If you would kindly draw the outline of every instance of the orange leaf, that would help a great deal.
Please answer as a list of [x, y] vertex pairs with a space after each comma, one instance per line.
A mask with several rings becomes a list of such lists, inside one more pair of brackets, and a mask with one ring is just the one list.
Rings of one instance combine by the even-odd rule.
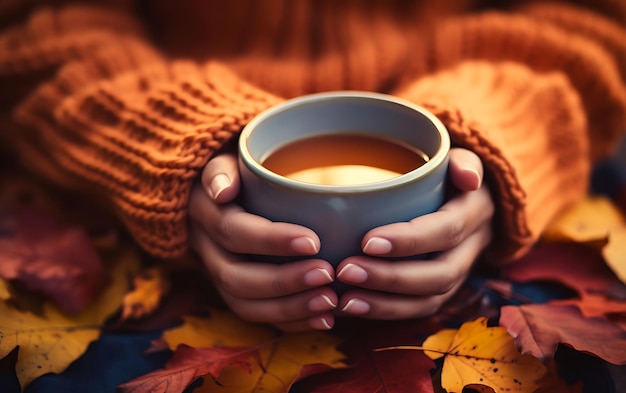
[[169, 292], [169, 282], [162, 266], [158, 266], [149, 268], [139, 273], [133, 280], [134, 284], [133, 290], [125, 295], [122, 303], [123, 307], [121, 320], [124, 321], [130, 318], [135, 319], [139, 319], [152, 313], [158, 306], [162, 298]]
[[423, 343], [422, 348], [428, 356], [434, 359], [445, 356], [442, 371], [442, 386], [450, 393], [461, 393], [464, 387], [480, 385], [490, 388], [497, 392], [533, 392], [539, 388], [538, 380], [543, 376], [546, 370], [543, 364], [535, 357], [528, 355], [523, 355], [518, 352], [513, 339], [503, 327], [487, 327], [487, 318], [481, 317], [474, 321], [464, 323], [458, 330], [446, 329], [427, 338]]

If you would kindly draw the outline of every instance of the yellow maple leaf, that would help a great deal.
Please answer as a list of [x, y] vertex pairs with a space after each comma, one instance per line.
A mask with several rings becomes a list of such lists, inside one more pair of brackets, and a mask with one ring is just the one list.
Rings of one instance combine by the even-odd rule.
[[183, 325], [164, 332], [162, 338], [166, 341], [169, 348], [174, 349], [182, 343], [197, 348], [220, 347], [256, 347], [259, 351], [261, 364], [252, 364], [252, 371], [248, 372], [238, 367], [227, 367], [222, 370], [218, 381], [204, 377], [203, 385], [193, 392], [250, 393], [260, 392], [271, 393], [287, 392], [291, 383], [305, 364], [323, 363], [335, 368], [344, 367], [343, 354], [336, 349], [340, 341], [338, 337], [322, 332], [291, 333], [279, 334], [267, 325], [250, 323], [240, 319], [230, 312], [218, 310], [212, 310], [210, 318], [186, 317]]
[[457, 330], [448, 329], [427, 338], [422, 345], [426, 355], [435, 360], [445, 355], [442, 371], [442, 385], [449, 393], [462, 391], [463, 387], [470, 385], [483, 385], [491, 388], [496, 392], [524, 392], [531, 393], [539, 388], [538, 380], [543, 376], [546, 370], [544, 365], [535, 357], [519, 353], [515, 345], [514, 340], [503, 327], [487, 327], [487, 318], [481, 317], [474, 321], [466, 322]]
[[4, 301], [0, 301], [0, 358], [4, 357], [19, 345], [16, 373], [22, 390], [36, 378], [49, 372], [56, 373], [62, 372], [71, 363], [83, 354], [89, 344], [99, 337], [102, 325], [109, 316], [119, 308], [122, 297], [128, 287], [128, 275], [139, 264], [136, 254], [126, 252], [118, 258], [112, 273], [113, 281], [100, 296], [80, 314], [68, 317], [51, 304], [44, 304], [44, 315], [40, 316], [13, 308]]
[[135, 319], [139, 319], [148, 315], [155, 311], [162, 299], [169, 291], [170, 284], [162, 266], [156, 266], [144, 270], [138, 273], [133, 280], [133, 290], [127, 293], [124, 297], [122, 303], [122, 311], [121, 320], [124, 321], [130, 318]]
[[534, 392], [541, 386], [539, 381], [547, 370], [541, 361], [533, 356], [521, 354], [516, 348], [513, 337], [502, 327], [487, 327], [487, 318], [482, 317], [472, 321], [466, 322], [458, 329], [444, 329], [426, 339], [421, 346], [398, 346], [378, 349], [380, 350], [403, 349], [423, 350], [425, 354], [434, 360], [444, 357], [441, 375], [441, 385], [449, 393], [461, 393], [466, 386], [481, 392], [507, 392], [530, 393]]

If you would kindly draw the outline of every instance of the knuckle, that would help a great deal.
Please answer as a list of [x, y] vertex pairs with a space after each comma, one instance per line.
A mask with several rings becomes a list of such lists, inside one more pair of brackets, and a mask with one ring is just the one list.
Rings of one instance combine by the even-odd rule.
[[459, 280], [459, 276], [456, 270], [450, 268], [445, 270], [445, 274], [442, 275], [437, 283], [434, 287], [434, 293], [440, 295], [448, 293], [453, 290], [456, 286]]
[[222, 270], [213, 274], [213, 281], [215, 285], [223, 291], [227, 293], [232, 296], [237, 297], [239, 294], [239, 290], [238, 281], [236, 277], [227, 269]]
[[451, 219], [446, 223], [445, 236], [445, 240], [449, 248], [456, 246], [462, 242], [464, 236], [465, 228], [465, 221], [458, 219]]

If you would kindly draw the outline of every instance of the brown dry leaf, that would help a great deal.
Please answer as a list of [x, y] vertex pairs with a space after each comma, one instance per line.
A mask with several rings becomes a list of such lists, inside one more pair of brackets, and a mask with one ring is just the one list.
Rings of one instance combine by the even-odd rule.
[[603, 246], [606, 242], [612, 227], [623, 225], [623, 218], [619, 210], [608, 198], [602, 197], [588, 197], [575, 205], [566, 211], [551, 222], [545, 230], [543, 236], [547, 241], [572, 241], [580, 243], [586, 243], [599, 245]]
[[217, 381], [211, 378], [204, 378], [203, 386], [194, 392], [250, 393], [257, 392], [268, 392], [272, 393], [287, 392], [303, 366], [311, 364], [325, 364], [336, 368], [343, 367], [343, 354], [336, 349], [341, 340], [335, 336], [320, 332], [294, 333], [278, 335], [275, 330], [266, 325], [249, 323], [241, 320], [231, 312], [212, 310], [210, 318], [186, 317], [182, 326], [164, 332], [163, 338], [172, 350], [183, 344], [198, 348], [227, 347], [247, 347], [258, 348], [261, 363], [252, 363], [250, 372], [239, 367], [227, 367], [223, 369]]
[[170, 284], [163, 266], [155, 266], [144, 270], [138, 273], [133, 280], [133, 290], [127, 293], [124, 297], [122, 303], [122, 311], [121, 320], [124, 321], [130, 319], [139, 319], [149, 315], [156, 309], [165, 295], [169, 292]]
[[513, 339], [503, 327], [487, 327], [487, 319], [482, 317], [472, 321], [464, 323], [459, 329], [445, 329], [427, 338], [421, 347], [412, 347], [416, 349], [423, 349], [424, 353], [434, 360], [444, 357], [441, 378], [442, 387], [449, 393], [461, 393], [464, 387], [469, 386], [480, 391], [487, 391], [492, 388], [496, 393], [503, 392], [519, 392], [532, 393], [540, 387], [539, 380], [546, 372], [545, 366], [535, 357], [519, 353]]
[[119, 308], [122, 297], [128, 287], [128, 275], [137, 270], [138, 260], [135, 253], [125, 252], [116, 258], [115, 267], [111, 274], [114, 279], [95, 301], [78, 315], [68, 316], [51, 304], [44, 304], [44, 317], [11, 308], [5, 301], [0, 302], [0, 358], [4, 357], [19, 345], [19, 350], [16, 368], [16, 373], [22, 390], [37, 377], [50, 372], [57, 373], [61, 372], [84, 352], [89, 344], [99, 337], [101, 328], [106, 319]]

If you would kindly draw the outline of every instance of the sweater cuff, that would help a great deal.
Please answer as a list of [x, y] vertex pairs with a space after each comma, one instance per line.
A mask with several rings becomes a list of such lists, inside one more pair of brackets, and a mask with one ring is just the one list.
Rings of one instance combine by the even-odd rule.
[[446, 125], [454, 145], [472, 150], [479, 155], [485, 168], [485, 180], [489, 186], [496, 209], [494, 220], [494, 238], [487, 252], [488, 259], [495, 263], [503, 263], [515, 258], [525, 251], [534, 243], [553, 216], [586, 193], [589, 170], [589, 149], [583, 105], [574, 89], [563, 75], [558, 73], [537, 73], [517, 63], [493, 63], [467, 61], [454, 68], [420, 80], [398, 94], [429, 109]]
[[48, 173], [58, 182], [105, 196], [140, 246], [157, 257], [174, 258], [186, 253], [188, 236], [187, 204], [192, 183], [213, 153], [236, 134], [251, 119], [261, 111], [278, 102], [278, 98], [246, 84], [221, 64], [211, 63], [201, 66], [188, 62], [167, 63], [154, 61], [150, 66], [123, 73], [112, 79], [96, 80], [88, 84], [72, 82], [72, 74], [82, 79], [88, 72], [76, 64], [72, 73], [62, 73], [53, 81], [41, 87], [17, 108], [16, 120], [31, 133], [29, 142], [40, 154], [26, 158], [42, 173]]

